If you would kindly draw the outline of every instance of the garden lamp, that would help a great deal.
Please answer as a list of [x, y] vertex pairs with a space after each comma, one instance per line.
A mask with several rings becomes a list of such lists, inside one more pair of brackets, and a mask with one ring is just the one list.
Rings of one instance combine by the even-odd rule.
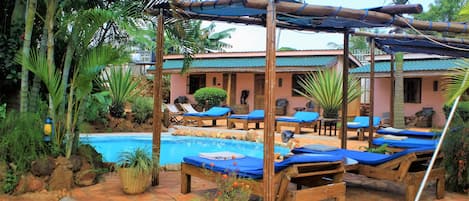
[[50, 135], [51, 135], [53, 131], [52, 132], [53, 128], [52, 130], [53, 126], [52, 123], [53, 123], [52, 119], [49, 117], [47, 117], [44, 123], [44, 129], [43, 127], [44, 135], [44, 139], [45, 141], [49, 141], [50, 139]]

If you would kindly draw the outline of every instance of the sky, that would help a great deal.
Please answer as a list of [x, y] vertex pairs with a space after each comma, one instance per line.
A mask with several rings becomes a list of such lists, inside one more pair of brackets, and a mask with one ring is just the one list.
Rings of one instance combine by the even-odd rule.
[[[330, 49], [327, 44], [331, 42], [338, 44], [343, 44], [343, 34], [320, 33], [308, 31], [299, 31], [293, 30], [277, 29], [277, 47], [290, 47], [299, 50], [326, 49]], [[265, 51], [265, 36], [266, 38], [265, 28], [260, 26], [239, 24], [231, 23], [217, 22], [215, 30], [216, 32], [232, 28], [237, 28], [231, 35], [231, 39], [222, 40], [234, 47], [225, 50], [229, 52], [264, 51]], [[340, 6], [348, 8], [360, 9], [377, 7], [391, 4], [393, 0], [305, 0], [309, 4], [336, 6]], [[409, 0], [410, 4], [420, 4], [423, 6], [424, 12], [429, 10], [429, 4], [434, 3], [434, 0]], [[203, 27], [208, 25], [212, 22], [204, 22]]]

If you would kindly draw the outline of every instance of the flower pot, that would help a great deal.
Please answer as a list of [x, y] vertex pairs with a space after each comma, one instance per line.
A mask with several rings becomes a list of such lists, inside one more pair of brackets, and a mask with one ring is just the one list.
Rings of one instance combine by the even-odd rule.
[[323, 113], [323, 117], [325, 118], [329, 118], [334, 119], [338, 118], [339, 114], [338, 116], [338, 111], [324, 111]]
[[248, 114], [249, 112], [249, 105], [247, 104], [236, 104], [231, 107], [234, 114]]
[[137, 194], [142, 193], [150, 186], [151, 182], [151, 178], [152, 176], [151, 171], [145, 172], [137, 172], [135, 168], [119, 168], [118, 171], [121, 179], [122, 187], [123, 191], [128, 194]]

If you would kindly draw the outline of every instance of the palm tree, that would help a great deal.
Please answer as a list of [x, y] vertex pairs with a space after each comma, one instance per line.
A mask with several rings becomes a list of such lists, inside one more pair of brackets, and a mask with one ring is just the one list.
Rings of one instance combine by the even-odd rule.
[[403, 75], [403, 64], [404, 60], [403, 57], [403, 53], [396, 53], [395, 56], [395, 61], [396, 65], [395, 72], [395, 81], [394, 102], [394, 113], [393, 126], [397, 128], [405, 128], [404, 109], [404, 89], [403, 84], [404, 86]]

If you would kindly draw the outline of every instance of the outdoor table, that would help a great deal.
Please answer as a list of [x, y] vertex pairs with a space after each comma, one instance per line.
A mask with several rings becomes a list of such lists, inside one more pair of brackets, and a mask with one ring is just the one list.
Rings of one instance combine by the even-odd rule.
[[338, 122], [341, 120], [337, 118], [320, 118], [319, 121], [319, 131], [318, 135], [321, 135], [321, 127], [324, 126], [324, 135], [327, 135], [327, 128], [329, 128], [329, 136], [333, 135], [332, 134], [332, 128], [334, 128], [334, 136], [336, 136], [337, 122]]

